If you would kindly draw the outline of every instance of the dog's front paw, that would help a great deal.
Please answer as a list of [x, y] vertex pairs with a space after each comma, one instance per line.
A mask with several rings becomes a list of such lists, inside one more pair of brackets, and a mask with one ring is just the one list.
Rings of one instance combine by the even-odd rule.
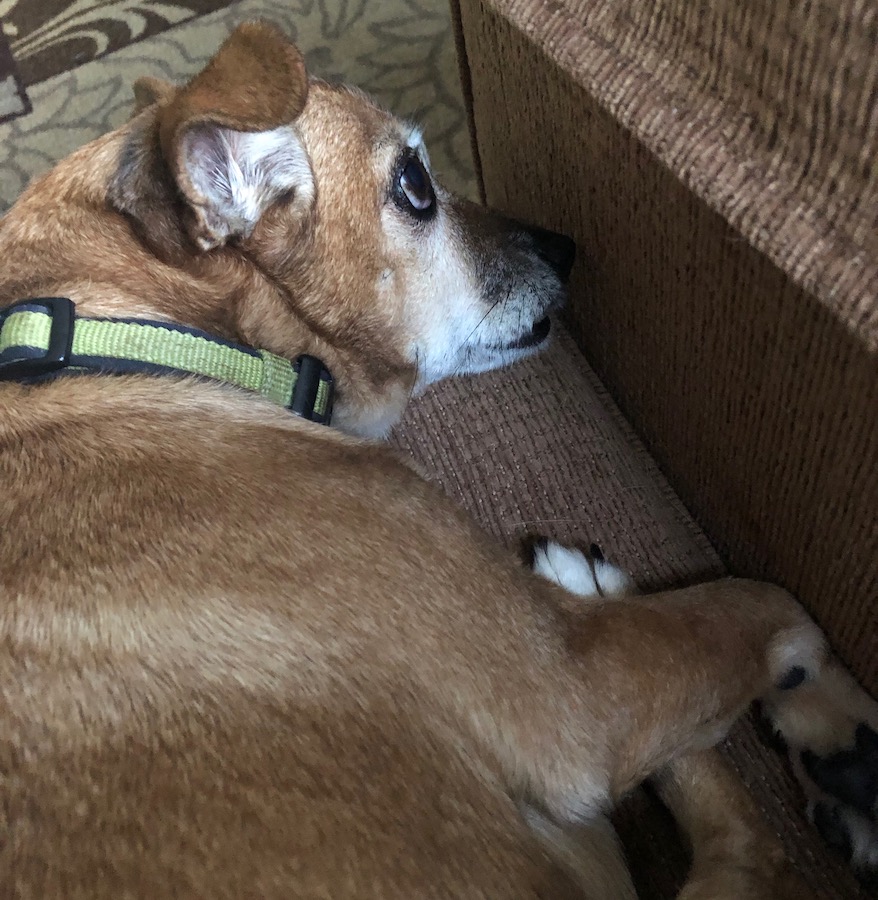
[[776, 692], [763, 708], [773, 727], [787, 747], [794, 771], [807, 797], [809, 817], [826, 841], [845, 855], [859, 875], [869, 881], [878, 880], [878, 705], [836, 661], [830, 661], [817, 679]]
[[800, 752], [797, 768], [801, 781], [807, 781], [810, 796], [809, 813], [817, 829], [828, 843], [844, 854], [858, 872], [878, 886], [878, 732], [866, 722], [859, 722], [854, 732], [853, 742], [822, 756], [809, 749]]
[[565, 547], [544, 537], [530, 542], [528, 549], [528, 563], [535, 573], [581, 597], [587, 598], [601, 596], [607, 597], [633, 593], [636, 589], [633, 581], [627, 573], [605, 560], [599, 547], [593, 543], [588, 553], [572, 547]]

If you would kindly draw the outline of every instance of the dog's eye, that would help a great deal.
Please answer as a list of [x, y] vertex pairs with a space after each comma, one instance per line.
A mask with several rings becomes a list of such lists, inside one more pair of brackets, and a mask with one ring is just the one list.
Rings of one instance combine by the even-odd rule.
[[431, 212], [435, 202], [435, 196], [429, 176], [423, 164], [417, 156], [412, 155], [404, 159], [398, 176], [397, 194], [400, 201], [418, 215], [423, 216]]

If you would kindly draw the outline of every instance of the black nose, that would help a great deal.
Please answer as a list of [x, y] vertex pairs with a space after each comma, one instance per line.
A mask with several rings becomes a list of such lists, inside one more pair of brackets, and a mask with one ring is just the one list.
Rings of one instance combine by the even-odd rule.
[[562, 281], [568, 280], [574, 262], [576, 246], [574, 241], [568, 236], [545, 229], [529, 225], [526, 230], [533, 240], [536, 252], [555, 272]]

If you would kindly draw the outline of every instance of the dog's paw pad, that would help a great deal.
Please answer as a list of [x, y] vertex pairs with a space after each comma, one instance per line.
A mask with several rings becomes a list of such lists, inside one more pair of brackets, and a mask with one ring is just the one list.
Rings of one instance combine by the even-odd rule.
[[853, 745], [822, 757], [807, 749], [801, 752], [800, 760], [806, 776], [824, 793], [865, 815], [875, 818], [878, 799], [878, 733], [865, 722], [860, 722], [856, 728]]
[[823, 838], [846, 857], [861, 877], [878, 877], [878, 729], [878, 706], [835, 661], [831, 661], [816, 680], [799, 681], [799, 686], [782, 683], [779, 691], [770, 699], [768, 714], [777, 733], [787, 744], [794, 772], [806, 795], [810, 817]]
[[829, 797], [810, 806], [810, 817], [821, 837], [847, 860], [862, 879], [870, 882], [878, 880], [878, 828], [874, 820], [841, 803]]
[[565, 547], [553, 541], [538, 539], [530, 543], [530, 566], [535, 573], [581, 597], [615, 596], [634, 592], [633, 580], [622, 570], [606, 561], [597, 545], [592, 545], [598, 551], [587, 554], [576, 548]]
[[813, 822], [826, 841], [842, 853], [858, 873], [867, 877], [878, 878], [878, 749], [875, 745], [878, 735], [866, 722], [857, 726], [853, 744], [822, 755], [808, 749], [801, 750], [795, 770], [811, 801], [809, 805]]
[[848, 860], [852, 858], [853, 850], [850, 832], [843, 821], [840, 809], [827, 803], [816, 803], [811, 813], [811, 818], [821, 837], [832, 847], [837, 850]]

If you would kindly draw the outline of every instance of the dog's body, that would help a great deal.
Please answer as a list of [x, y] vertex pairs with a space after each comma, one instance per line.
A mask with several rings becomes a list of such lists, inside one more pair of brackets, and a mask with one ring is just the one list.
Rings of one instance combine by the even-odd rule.
[[[0, 388], [4, 529], [0, 558], [3, 813], [9, 838], [0, 852], [0, 879], [22, 897], [560, 896], [584, 889], [600, 863], [567, 860], [553, 823], [595, 820], [618, 796], [681, 755], [713, 744], [746, 706], [800, 669], [818, 685], [823, 639], [795, 602], [778, 588], [732, 580], [665, 595], [584, 601], [526, 569], [479, 532], [441, 493], [380, 445], [304, 421], [237, 388], [179, 378], [82, 376]], [[231, 38], [208, 70], [183, 91], [143, 85], [145, 109], [127, 126], [80, 151], [31, 188], [0, 225], [0, 306], [30, 296], [70, 296], [79, 314], [175, 321], [291, 358], [306, 352], [323, 359], [337, 380], [336, 424], [349, 433], [380, 436], [395, 422], [412, 393], [439, 377], [509, 363], [540, 345], [546, 312], [558, 303], [569, 247], [456, 202], [431, 185], [418, 135], [349, 90], [307, 81], [296, 50], [269, 28], [246, 25]], [[686, 816], [698, 855], [697, 782], [712, 768], [694, 755], [667, 778], [672, 806]], [[756, 897], [784, 867], [775, 850], [737, 842], [729, 858], [748, 854]], [[738, 797], [721, 773], [709, 781]], [[550, 579], [577, 588], [556, 570]]]

